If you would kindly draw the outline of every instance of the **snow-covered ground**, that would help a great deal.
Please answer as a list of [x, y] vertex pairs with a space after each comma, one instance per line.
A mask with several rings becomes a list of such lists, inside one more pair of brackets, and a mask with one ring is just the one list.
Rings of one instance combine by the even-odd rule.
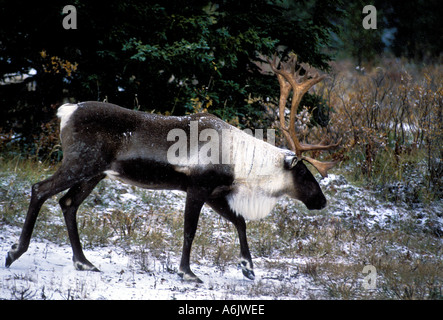
[[[28, 251], [8, 268], [0, 266], [0, 299], [127, 299], [254, 299], [300, 299], [307, 298], [307, 293], [315, 288], [304, 276], [299, 274], [297, 266], [306, 262], [301, 258], [278, 263], [288, 263], [288, 269], [293, 269], [291, 273], [284, 275], [260, 268], [266, 259], [254, 259], [256, 280], [252, 282], [243, 276], [240, 269], [234, 266], [227, 267], [223, 272], [206, 261], [192, 264], [193, 271], [203, 280], [204, 284], [186, 283], [173, 270], [179, 263], [179, 257], [169, 256], [167, 262], [157, 261], [153, 258], [149, 263], [149, 273], [137, 267], [132, 255], [125, 253], [123, 249], [116, 247], [98, 247], [92, 250], [85, 250], [86, 255], [102, 272], [90, 272], [76, 271], [71, 261], [72, 253], [69, 245], [61, 245], [34, 239]], [[0, 230], [0, 250], [5, 258], [11, 244], [17, 241], [20, 229], [3, 226]], [[281, 286], [291, 287], [292, 294], [285, 296], [277, 296]]]
[[[130, 249], [112, 245], [84, 250], [86, 256], [102, 272], [87, 272], [75, 270], [72, 261], [72, 252], [69, 244], [58, 244], [33, 236], [28, 251], [8, 268], [4, 267], [5, 258], [12, 244], [17, 243], [22, 228], [0, 223], [0, 299], [167, 299], [254, 299], [258, 297], [264, 299], [307, 299], [306, 293], [316, 287], [309, 284], [307, 278], [298, 272], [298, 266], [306, 261], [302, 258], [284, 260], [278, 259], [279, 263], [286, 263], [289, 273], [280, 276], [280, 271], [273, 272], [261, 265], [272, 263], [272, 259], [254, 258], [256, 280], [252, 281], [243, 276], [240, 268], [234, 264], [221, 268], [217, 267], [209, 260], [191, 261], [191, 269], [205, 282], [201, 284], [184, 282], [177, 274], [180, 257], [172, 252], [165, 253], [165, 257], [160, 260], [150, 255], [148, 247], [141, 269], [139, 258], [133, 251], [140, 252], [136, 245]], [[104, 180], [107, 192], [95, 214], [104, 215], [117, 206], [125, 208], [138, 208], [147, 207], [142, 195], [146, 191], [148, 199], [158, 200], [159, 196], [166, 205], [174, 207], [180, 214], [183, 210], [185, 193], [173, 191], [153, 191], [129, 188], [117, 181]], [[46, 206], [53, 216], [51, 223], [62, 225], [63, 219], [55, 197], [47, 201]], [[291, 288], [292, 293], [280, 298], [279, 293], [282, 286]], [[203, 210], [207, 213], [210, 209], [205, 206]], [[5, 185], [12, 184], [4, 180]], [[23, 194], [29, 192], [22, 189]]]
[[[300, 272], [300, 268], [309, 264], [310, 259], [302, 256], [285, 257], [281, 255], [273, 257], [253, 257], [256, 277], [254, 282], [243, 277], [241, 271], [234, 263], [221, 268], [215, 265], [209, 257], [191, 262], [191, 268], [205, 282], [201, 284], [188, 283], [181, 280], [176, 273], [180, 257], [177, 253], [169, 252], [154, 256], [147, 252], [141, 269], [138, 259], [133, 250], [116, 245], [109, 244], [86, 249], [85, 254], [89, 260], [99, 268], [102, 272], [84, 272], [75, 270], [71, 260], [72, 254], [70, 245], [66, 243], [56, 243], [37, 237], [33, 237], [28, 251], [8, 268], [4, 267], [4, 259], [11, 246], [18, 240], [21, 228], [0, 222], [0, 299], [174, 299], [303, 299], [317, 297], [316, 292], [318, 288], [307, 272]], [[342, 175], [331, 175], [321, 181], [322, 188], [329, 197], [329, 205], [328, 214], [344, 220], [359, 217], [369, 226], [387, 227], [392, 220], [412, 219], [406, 209], [376, 200], [371, 194], [360, 188], [350, 185]], [[146, 201], [152, 196], [144, 196], [140, 189], [129, 188], [115, 181], [107, 180], [104, 186], [112, 194], [102, 198], [102, 202], [95, 213], [103, 214], [118, 202], [124, 202], [124, 208], [146, 206]], [[168, 205], [175, 206], [178, 212], [184, 208], [184, 193], [162, 191], [161, 196]], [[426, 226], [432, 218], [432, 226], [443, 233], [443, 219], [440, 211], [430, 217], [424, 213], [416, 223]], [[47, 204], [50, 212], [60, 210], [55, 198]], [[282, 199], [279, 205], [283, 207], [292, 205], [292, 200]], [[54, 224], [63, 223], [60, 211]], [[3, 191], [11, 183], [3, 180]], [[273, 268], [272, 265], [283, 265], [284, 268]], [[441, 205], [432, 210], [441, 210]], [[214, 230], [214, 236], [218, 230]]]

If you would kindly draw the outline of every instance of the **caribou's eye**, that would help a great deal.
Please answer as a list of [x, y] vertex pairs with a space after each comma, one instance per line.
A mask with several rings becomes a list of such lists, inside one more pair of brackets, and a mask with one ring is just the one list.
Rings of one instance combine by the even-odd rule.
[[286, 156], [284, 162], [285, 168], [289, 170], [293, 169], [296, 165], [298, 161], [298, 158], [294, 155], [288, 155], [290, 156]]

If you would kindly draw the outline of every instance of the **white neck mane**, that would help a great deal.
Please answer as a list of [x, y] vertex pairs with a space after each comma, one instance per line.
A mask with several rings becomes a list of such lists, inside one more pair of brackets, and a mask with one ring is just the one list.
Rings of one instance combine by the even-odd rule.
[[287, 172], [283, 167], [284, 155], [284, 151], [265, 142], [257, 139], [239, 130], [233, 130], [231, 135], [235, 135], [235, 143], [231, 143], [231, 163], [234, 164], [234, 191], [226, 197], [232, 210], [246, 218], [254, 220], [264, 218], [271, 212], [278, 200], [285, 192], [290, 182], [287, 176]]

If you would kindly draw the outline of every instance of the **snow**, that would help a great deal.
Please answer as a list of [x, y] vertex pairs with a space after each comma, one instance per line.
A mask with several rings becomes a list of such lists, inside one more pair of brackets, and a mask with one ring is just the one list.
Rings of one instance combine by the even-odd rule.
[[[4, 268], [4, 260], [0, 260], [0, 299], [90, 299], [94, 300], [107, 299], [292, 299], [307, 299], [317, 288], [311, 277], [299, 271], [300, 267], [310, 263], [309, 259], [302, 256], [284, 257], [276, 255], [274, 259], [267, 257], [253, 257], [256, 280], [252, 282], [243, 276], [241, 270], [234, 264], [221, 267], [214, 265], [214, 260], [206, 258], [191, 262], [191, 269], [205, 282], [201, 284], [184, 282], [177, 274], [180, 256], [166, 250], [162, 254], [154, 256], [146, 247], [146, 253], [141, 257], [139, 252], [144, 252], [140, 244], [133, 244], [131, 248], [124, 248], [116, 245], [96, 246], [84, 249], [86, 257], [102, 272], [88, 272], [75, 270], [72, 261], [72, 252], [69, 243], [56, 243], [33, 236], [28, 251], [8, 268]], [[389, 220], [408, 219], [404, 208], [376, 200], [369, 191], [350, 185], [342, 175], [330, 174], [320, 182], [322, 188], [328, 195], [329, 206], [328, 213], [340, 219], [351, 219], [361, 215], [368, 227], [389, 227]], [[143, 194], [140, 189], [132, 188], [115, 181], [105, 180], [104, 187], [108, 191], [103, 195], [101, 190], [95, 190], [91, 196], [98, 195], [101, 202], [93, 209], [103, 215], [111, 212], [117, 203], [123, 203], [124, 208], [145, 208], [149, 201], [159, 201], [148, 191]], [[11, 246], [18, 240], [22, 228], [0, 222], [0, 259], [4, 259]], [[168, 205], [178, 212], [183, 211], [185, 193], [176, 191], [160, 191], [162, 205]], [[50, 199], [47, 205], [50, 212], [59, 210], [56, 199]], [[226, 233], [214, 228], [212, 236], [224, 241]], [[440, 216], [435, 219], [435, 223], [443, 234], [443, 220]], [[278, 204], [283, 207], [293, 205], [293, 200], [283, 199]], [[351, 243], [344, 243], [342, 248], [345, 253], [353, 250]], [[57, 225], [62, 224], [62, 217], [59, 211], [59, 219], [52, 222]], [[425, 225], [428, 216], [424, 213], [420, 224]], [[268, 267], [273, 264], [284, 265], [284, 269]], [[5, 179], [2, 186], [6, 188], [9, 183]], [[22, 189], [13, 191], [22, 194]], [[301, 244], [305, 239], [297, 239]], [[206, 213], [210, 210], [204, 207]]]
[[[125, 248], [115, 245], [97, 246], [83, 250], [86, 256], [101, 272], [76, 271], [72, 262], [72, 252], [69, 243], [54, 243], [33, 235], [28, 251], [8, 268], [4, 267], [4, 260], [12, 244], [16, 243], [20, 235], [23, 219], [19, 218], [17, 227], [0, 223], [0, 295], [0, 299], [51, 299], [55, 300], [76, 299], [89, 299], [93, 300], [110, 299], [251, 299], [259, 297], [263, 299], [277, 299], [277, 292], [282, 283], [293, 288], [308, 286], [307, 279], [298, 273], [296, 264], [290, 260], [288, 269], [293, 269], [292, 275], [283, 279], [279, 270], [271, 271], [260, 266], [269, 263], [269, 259], [254, 258], [256, 280], [252, 281], [244, 277], [240, 268], [234, 264], [221, 267], [215, 266], [213, 260], [192, 258], [191, 269], [205, 282], [201, 284], [184, 282], [177, 274], [180, 257], [172, 252], [162, 253], [160, 258], [151, 254], [148, 248], [144, 249], [135, 244]], [[181, 215], [184, 207], [185, 192], [176, 191], [144, 191], [108, 179], [102, 182], [103, 186], [93, 191], [91, 203], [97, 198], [101, 201], [93, 209], [98, 218], [119, 209], [135, 210], [141, 214], [150, 214], [146, 203], [162, 200], [161, 205], [168, 206]], [[45, 207], [54, 215], [51, 219], [51, 225], [63, 226], [64, 222], [57, 201], [57, 196], [46, 201]], [[294, 293], [283, 298], [288, 299], [304, 299], [306, 290], [294, 290]], [[212, 237], [218, 237], [222, 242], [227, 234], [214, 228]], [[22, 183], [14, 192], [27, 193], [30, 186]], [[202, 215], [209, 214], [210, 208], [204, 206]], [[261, 288], [269, 289], [268, 295], [261, 295]], [[9, 183], [5, 179], [2, 187], [9, 187]], [[145, 252], [144, 256], [140, 258], [140, 252]], [[217, 215], [211, 213], [210, 215], [219, 219]]]
[[[330, 190], [335, 194], [333, 199], [329, 199], [329, 207], [328, 211], [332, 214], [342, 218], [353, 217], [360, 215], [364, 216], [364, 221], [368, 226], [389, 227], [391, 221], [394, 220], [410, 218], [408, 213], [410, 209], [407, 204], [396, 204], [395, 207], [392, 203], [380, 201], [376, 196], [373, 191], [367, 190], [361, 187], [354, 186], [348, 183], [342, 175], [329, 174], [328, 176], [320, 181], [320, 185], [325, 193]], [[420, 222], [424, 224], [427, 218], [423, 213], [423, 218]], [[416, 208], [415, 211], [420, 212], [423, 208]], [[441, 207], [435, 210], [441, 210]], [[442, 222], [441, 218], [437, 218]]]
[[[171, 267], [178, 266], [179, 257], [171, 256], [167, 262], [157, 261], [153, 258], [149, 261], [149, 272], [140, 270], [132, 256], [125, 253], [123, 249], [116, 247], [95, 248], [91, 250], [85, 250], [85, 254], [102, 272], [88, 272], [75, 270], [71, 260], [71, 248], [67, 245], [58, 245], [48, 241], [34, 240], [31, 244], [29, 250], [9, 268], [0, 267], [0, 299], [52, 299], [56, 300], [77, 299], [90, 299], [94, 300], [109, 299], [160, 299], [164, 300], [177, 299], [250, 299], [255, 297], [250, 293], [257, 284], [261, 286], [275, 287], [281, 284], [281, 279], [275, 273], [263, 271], [259, 268], [255, 269], [256, 281], [251, 281], [242, 276], [241, 270], [233, 266], [228, 267], [224, 272], [209, 265], [207, 261], [192, 265], [193, 270], [204, 282], [203, 284], [187, 283], [180, 279], [176, 273], [171, 271]], [[16, 241], [21, 228], [4, 227], [0, 231], [1, 237], [0, 252], [5, 253], [10, 249], [10, 245]], [[292, 275], [286, 280], [293, 286], [301, 288], [308, 286], [307, 280], [303, 276]], [[303, 259], [288, 261], [288, 265], [303, 263]], [[284, 297], [288, 299], [294, 298], [299, 299], [304, 297], [300, 294]], [[255, 259], [255, 264], [260, 265], [260, 259]], [[270, 299], [276, 298], [272, 296], [260, 298]]]

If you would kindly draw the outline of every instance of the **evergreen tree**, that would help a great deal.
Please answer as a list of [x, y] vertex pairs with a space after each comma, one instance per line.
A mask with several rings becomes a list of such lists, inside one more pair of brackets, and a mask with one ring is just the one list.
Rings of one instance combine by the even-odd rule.
[[[64, 29], [62, 23], [65, 16], [62, 12], [64, 4], [54, 0], [23, 5], [18, 2], [0, 0], [0, 58], [1, 74], [19, 71], [26, 74], [32, 67], [38, 72], [33, 78], [37, 83], [37, 90], [31, 93], [21, 90], [2, 89], [3, 119], [33, 119], [31, 127], [36, 127], [44, 109], [61, 103], [63, 97], [72, 97], [77, 100], [105, 100], [131, 108], [138, 102], [142, 110], [153, 110], [178, 114], [195, 111], [196, 106], [210, 107], [212, 112], [226, 119], [259, 111], [252, 105], [255, 97], [275, 97], [279, 92], [274, 76], [263, 74], [258, 66], [263, 57], [272, 55], [278, 48], [296, 52], [303, 61], [325, 70], [330, 56], [322, 50], [328, 43], [330, 31], [336, 29], [332, 22], [340, 12], [336, 9], [340, 1], [311, 0], [307, 1], [241, 1], [235, 0], [213, 1], [201, 0], [148, 2], [140, 0], [111, 1], [105, 4], [93, 1], [71, 1], [77, 12], [77, 29]], [[12, 124], [3, 122], [0, 126], [7, 127]]]

